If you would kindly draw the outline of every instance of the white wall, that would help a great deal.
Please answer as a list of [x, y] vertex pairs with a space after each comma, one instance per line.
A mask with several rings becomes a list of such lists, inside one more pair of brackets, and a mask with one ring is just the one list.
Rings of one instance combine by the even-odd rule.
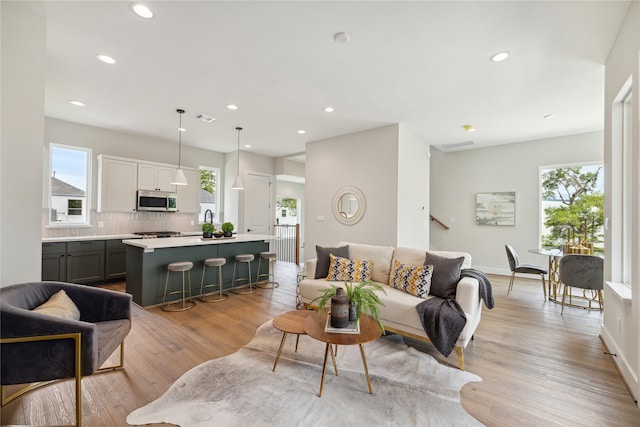
[[[548, 260], [540, 255], [530, 254], [527, 249], [539, 247], [540, 209], [539, 166], [603, 161], [603, 132], [596, 132], [499, 146], [481, 149], [444, 153], [432, 147], [431, 152], [431, 193], [430, 208], [433, 215], [451, 227], [447, 231], [435, 222], [431, 222], [430, 245], [438, 250], [458, 250], [471, 253], [474, 267], [489, 273], [510, 274], [504, 247], [507, 242], [514, 247], [522, 262], [546, 266]], [[516, 191], [515, 226], [478, 226], [475, 221], [475, 210], [476, 192], [502, 192]], [[450, 218], [455, 218], [455, 223], [450, 223]]]
[[[91, 191], [91, 208], [95, 209], [97, 205], [97, 173], [98, 169], [97, 156], [103, 154], [161, 163], [178, 165], [178, 141], [171, 139], [158, 139], [140, 135], [126, 133], [49, 118], [45, 118], [45, 149], [43, 170], [48, 170], [49, 148], [50, 143], [54, 143], [91, 148], [93, 152], [92, 165], [93, 177]], [[202, 166], [217, 167], [224, 171], [225, 155], [217, 152], [186, 146], [183, 139], [181, 164], [185, 167], [198, 168]], [[44, 188], [48, 188], [48, 176], [43, 176], [42, 184]], [[43, 206], [46, 206], [46, 200], [47, 194], [43, 194]], [[220, 187], [224, 190], [224, 184]]]
[[0, 168], [0, 286], [23, 282], [41, 280], [41, 230], [40, 226], [43, 171], [41, 167], [43, 158], [46, 27], [45, 18], [34, 12], [30, 5], [4, 1], [0, 3], [1, 25], [1, 119]]
[[[315, 246], [334, 246], [341, 241], [347, 241], [381, 245], [396, 246], [397, 230], [398, 134], [398, 124], [312, 142], [306, 143], [305, 178], [305, 198], [306, 202], [305, 223], [306, 259], [315, 257]], [[333, 217], [332, 204], [335, 195], [343, 186], [354, 186], [362, 191], [366, 200], [366, 210], [363, 218], [356, 225], [343, 225]]]
[[399, 127], [399, 136], [397, 190], [397, 237], [395, 246], [429, 249], [429, 176], [430, 170], [429, 145], [414, 134], [402, 124]]
[[301, 177], [305, 177], [305, 164], [302, 162], [291, 160], [284, 157], [274, 158], [274, 173], [277, 175], [287, 175]]
[[[225, 187], [227, 194], [225, 198], [225, 206], [224, 221], [234, 222], [235, 227], [235, 231], [245, 230], [244, 222], [245, 203], [245, 190], [234, 190], [230, 188], [237, 173], [238, 162], [237, 153], [233, 152], [227, 155], [226, 163], [229, 169], [226, 174], [227, 180]], [[271, 182], [274, 183], [274, 158], [253, 153], [249, 151], [241, 150], [240, 157], [240, 175], [245, 186], [247, 182], [247, 174], [251, 173], [256, 174], [267, 175], [271, 178]], [[275, 192], [272, 184], [271, 205], [275, 206]], [[273, 208], [270, 213], [270, 224], [275, 222]]]
[[631, 257], [632, 263], [631, 280], [632, 298], [631, 303], [623, 302], [606, 286], [604, 290], [605, 308], [601, 335], [610, 352], [618, 355], [611, 359], [616, 363], [622, 375], [632, 391], [636, 400], [640, 397], [640, 315], [640, 145], [639, 101], [640, 73], [639, 67], [640, 57], [640, 7], [637, 1], [633, 1], [630, 7], [623, 25], [617, 37], [606, 64], [605, 85], [605, 217], [610, 219], [609, 228], [605, 230], [605, 280], [620, 280], [620, 260], [622, 253], [619, 236], [621, 213], [619, 207], [621, 182], [618, 177], [620, 169], [616, 162], [620, 154], [620, 144], [611, 136], [619, 132], [616, 125], [612, 123], [613, 105], [627, 80], [631, 77], [633, 84], [631, 137], [632, 143], [632, 185], [631, 193], [633, 197], [631, 211]]

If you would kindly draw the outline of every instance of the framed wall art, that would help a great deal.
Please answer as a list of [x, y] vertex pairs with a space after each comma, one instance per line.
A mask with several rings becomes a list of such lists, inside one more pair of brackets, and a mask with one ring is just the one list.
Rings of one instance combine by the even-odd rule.
[[515, 226], [515, 192], [488, 192], [486, 193], [476, 193], [476, 225], [482, 225], [507, 226]]

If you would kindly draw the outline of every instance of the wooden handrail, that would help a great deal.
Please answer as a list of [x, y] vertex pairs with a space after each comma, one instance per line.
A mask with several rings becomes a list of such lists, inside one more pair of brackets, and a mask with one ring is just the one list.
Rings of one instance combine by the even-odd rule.
[[445, 229], [447, 230], [451, 227], [448, 226], [440, 220], [432, 215], [433, 214], [430, 214], [430, 218], [431, 220], [436, 222]]

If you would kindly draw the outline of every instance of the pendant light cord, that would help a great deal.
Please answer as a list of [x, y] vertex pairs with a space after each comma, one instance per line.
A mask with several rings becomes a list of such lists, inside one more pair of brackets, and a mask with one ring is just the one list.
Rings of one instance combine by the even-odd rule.
[[237, 162], [238, 163], [237, 170], [237, 174], [239, 177], [240, 173], [239, 165], [240, 163], [240, 152], [239, 148], [240, 142], [240, 131], [242, 131], [242, 127], [236, 127], [237, 132], [238, 130], [237, 143], [237, 152], [238, 150], [237, 157], [238, 157]]
[[177, 169], [181, 169], [181, 137], [183, 130], [182, 132], [181, 118], [185, 111], [181, 109], [176, 110], [179, 114], [179, 126], [178, 130], [179, 134], [179, 168]]

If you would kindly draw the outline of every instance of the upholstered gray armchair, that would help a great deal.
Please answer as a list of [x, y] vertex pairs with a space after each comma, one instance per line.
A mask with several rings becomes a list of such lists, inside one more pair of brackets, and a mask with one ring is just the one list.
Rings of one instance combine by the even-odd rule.
[[[81, 377], [100, 371], [121, 368], [124, 362], [124, 340], [131, 328], [131, 295], [89, 286], [58, 282], [36, 282], [11, 285], [0, 289], [0, 319], [1, 341], [0, 350], [1, 364], [2, 406], [42, 383], [30, 386], [5, 399], [5, 386], [70, 378], [76, 378], [76, 423], [80, 426], [82, 421], [81, 408]], [[62, 289], [80, 311], [80, 320], [71, 320], [31, 311]], [[119, 345], [120, 349], [120, 365], [100, 368]]]
[[576, 254], [569, 254], [564, 256], [560, 259], [559, 268], [560, 280], [564, 285], [561, 315], [564, 309], [566, 296], [569, 295], [570, 300], [569, 304], [571, 304], [571, 293], [570, 288], [574, 287], [593, 291], [593, 298], [587, 298], [590, 308], [592, 302], [595, 301], [599, 304], [599, 310], [603, 309], [603, 301], [602, 292], [604, 283], [603, 274], [603, 260], [600, 256]]

